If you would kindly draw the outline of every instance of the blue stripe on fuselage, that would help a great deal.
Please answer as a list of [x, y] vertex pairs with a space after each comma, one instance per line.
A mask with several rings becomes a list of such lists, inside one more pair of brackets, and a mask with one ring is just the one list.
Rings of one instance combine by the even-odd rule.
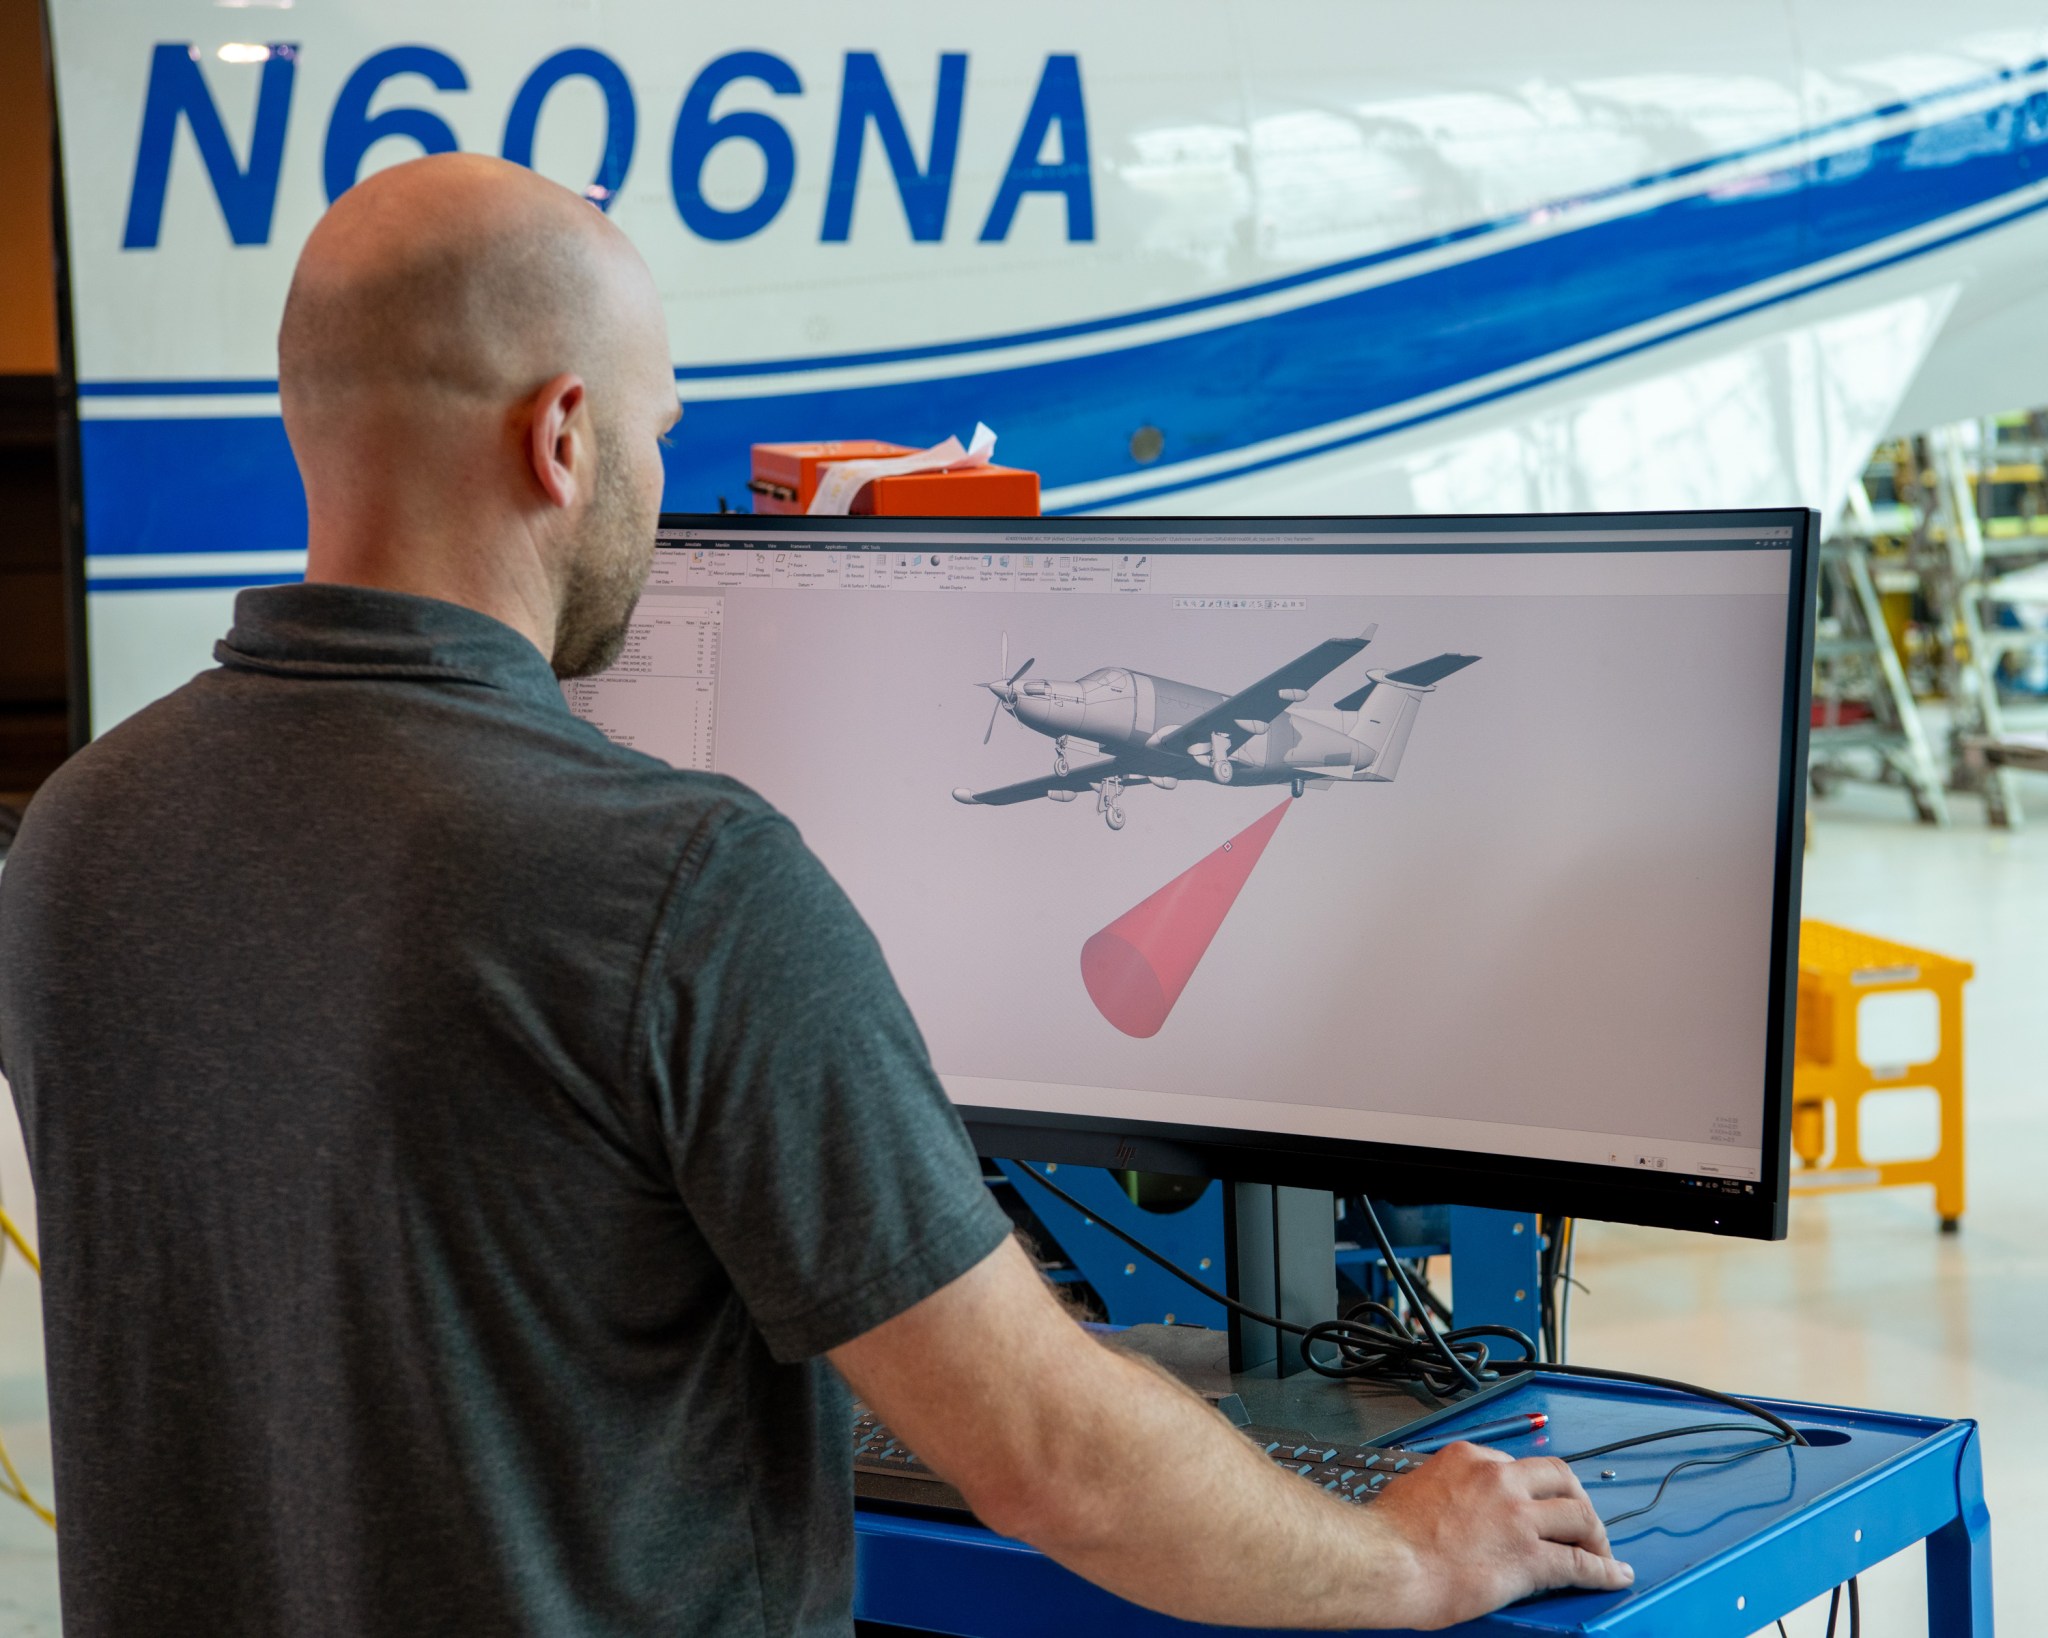
[[[2030, 121], [2017, 105], [1886, 140], [1844, 159], [1774, 173], [1300, 308], [1115, 351], [1004, 370], [844, 391], [691, 402], [669, 489], [678, 507], [696, 510], [743, 492], [747, 446], [759, 440], [880, 435], [926, 444], [982, 419], [1011, 435], [1005, 454], [1039, 471], [1047, 489], [1133, 474], [1169, 481], [1175, 462], [1204, 457], [1395, 406], [1622, 331], [1877, 243], [2040, 181], [2048, 153], [2048, 117]], [[1149, 424], [1165, 434], [1163, 458], [1142, 467], [1130, 455], [1131, 434]]]
[[[304, 495], [281, 418], [271, 417], [84, 420], [79, 427], [84, 485], [85, 548], [89, 556], [303, 549], [307, 538]], [[123, 580], [93, 581], [93, 590], [142, 589]]]
[[[669, 462], [666, 506], [701, 511], [744, 496], [749, 444], [767, 440], [884, 435], [911, 443], [934, 442], [983, 418], [1008, 433], [1004, 455], [1039, 471], [1048, 489], [1141, 473], [1154, 493], [1214, 479], [1176, 479], [1175, 465], [1397, 406], [1790, 275], [2016, 192], [2048, 175], [2048, 94], [2038, 93], [1985, 112], [1960, 116], [1810, 164], [1760, 172], [1688, 197], [1504, 248], [1362, 291], [1165, 340], [1006, 369], [850, 389], [693, 401]], [[87, 420], [81, 428], [89, 553], [279, 550], [304, 544], [304, 505], [277, 418]], [[1132, 432], [1148, 424], [1164, 431], [1165, 458], [1140, 467], [1128, 453]]]

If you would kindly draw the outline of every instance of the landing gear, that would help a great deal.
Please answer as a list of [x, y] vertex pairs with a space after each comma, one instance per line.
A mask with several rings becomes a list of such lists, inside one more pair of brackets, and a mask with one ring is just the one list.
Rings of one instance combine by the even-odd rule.
[[1054, 778], [1065, 778], [1071, 769], [1067, 757], [1068, 742], [1067, 737], [1063, 735], [1055, 739]]
[[1122, 780], [1114, 775], [1103, 780], [1098, 786], [1098, 808], [1111, 832], [1120, 831], [1125, 825], [1126, 817], [1119, 801], [1122, 789]]
[[1234, 766], [1226, 756], [1211, 762], [1211, 772], [1217, 783], [1230, 784], [1234, 777]]

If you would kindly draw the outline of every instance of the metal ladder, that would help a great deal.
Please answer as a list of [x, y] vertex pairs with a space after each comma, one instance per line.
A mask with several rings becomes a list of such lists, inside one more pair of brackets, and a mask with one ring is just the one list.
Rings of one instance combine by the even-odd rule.
[[1922, 593], [1944, 632], [1936, 657], [1941, 684], [1952, 704], [1952, 788], [1981, 795], [1991, 824], [2017, 829], [2024, 819], [2011, 768], [1984, 753], [2006, 739], [1995, 673], [2006, 644], [1988, 635], [1981, 615], [1989, 578], [1985, 544], [1961, 428], [1950, 425], [1927, 435], [1936, 509], [1942, 526], [1939, 540], [1925, 527], [1915, 534], [1914, 555], [1921, 573]]
[[[1810, 734], [1809, 778], [1817, 794], [1824, 796], [1842, 780], [1864, 778], [1903, 786], [1922, 822], [1946, 826], [1949, 816], [1941, 774], [1925, 727], [1887, 627], [1871, 569], [1869, 539], [1874, 527], [1867, 494], [1860, 480], [1851, 487], [1842, 528], [1822, 546], [1822, 561], [1836, 630], [1816, 637], [1815, 699], [1818, 715]], [[1846, 700], [1867, 706], [1871, 714], [1865, 721], [1830, 720]], [[1875, 758], [1875, 772], [1866, 771], [1855, 759], [1859, 751]]]

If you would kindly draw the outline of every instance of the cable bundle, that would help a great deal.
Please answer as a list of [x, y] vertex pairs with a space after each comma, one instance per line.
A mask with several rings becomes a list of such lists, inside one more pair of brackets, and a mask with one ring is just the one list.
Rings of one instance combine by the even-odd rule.
[[[1772, 1429], [1772, 1438], [1725, 1456], [1684, 1458], [1666, 1471], [1650, 1502], [1602, 1521], [1608, 1527], [1655, 1509], [1676, 1475], [1690, 1468], [1725, 1465], [1773, 1450], [1807, 1445], [1805, 1437], [1781, 1416], [1741, 1398], [1679, 1381], [1630, 1372], [1573, 1366], [1539, 1359], [1534, 1342], [1514, 1327], [1485, 1325], [1439, 1331], [1431, 1316], [1442, 1304], [1429, 1302], [1406, 1266], [1396, 1256], [1369, 1198], [1359, 1197], [1374, 1242], [1409, 1311], [1405, 1318], [1376, 1300], [1356, 1305], [1337, 1320], [1302, 1326], [1253, 1309], [1189, 1273], [1135, 1237], [1099, 1217], [1074, 1196], [1027, 1165], [1022, 1173], [1093, 1223], [1233, 1313], [1299, 1338], [1305, 1365], [1326, 1377], [1420, 1388], [1439, 1400], [1474, 1391], [1504, 1375], [1539, 1371], [1600, 1381], [1624, 1381], [1714, 1401], [1755, 1420], [1743, 1423], [1691, 1424], [1619, 1440], [1559, 1458], [1574, 1462], [1641, 1445], [1710, 1432], [1752, 1430], [1759, 1421]], [[1523, 1351], [1523, 1358], [1493, 1360], [1485, 1338], [1512, 1342]], [[1311, 1349], [1319, 1341], [1337, 1348], [1335, 1361], [1318, 1361]], [[1850, 1584], [1853, 1625], [1856, 1615], [1854, 1582]]]
[[[1373, 1381], [1420, 1389], [1441, 1400], [1496, 1376], [1486, 1338], [1510, 1343], [1533, 1356], [1531, 1340], [1516, 1328], [1500, 1325], [1481, 1325], [1440, 1331], [1409, 1322], [1381, 1301], [1365, 1301], [1347, 1309], [1339, 1319], [1310, 1326], [1302, 1334], [1303, 1357], [1310, 1369], [1326, 1377]], [[1329, 1343], [1338, 1351], [1335, 1361], [1318, 1358], [1312, 1350], [1316, 1343]]]

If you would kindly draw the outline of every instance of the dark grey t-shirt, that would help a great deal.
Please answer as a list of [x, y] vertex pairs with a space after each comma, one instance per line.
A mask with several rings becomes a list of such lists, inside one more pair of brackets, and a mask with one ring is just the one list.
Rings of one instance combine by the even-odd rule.
[[1006, 1230], [871, 935], [790, 825], [747, 789], [615, 747], [568, 712], [543, 657], [512, 630], [470, 609], [391, 593], [311, 585], [243, 593], [221, 664], [76, 756], [36, 800], [0, 881], [0, 1055], [23, 1120], [38, 1194], [64, 1613], [69, 1636], [844, 1634], [851, 1578], [848, 1400], [819, 1354], [905, 1309], [991, 1252]]

